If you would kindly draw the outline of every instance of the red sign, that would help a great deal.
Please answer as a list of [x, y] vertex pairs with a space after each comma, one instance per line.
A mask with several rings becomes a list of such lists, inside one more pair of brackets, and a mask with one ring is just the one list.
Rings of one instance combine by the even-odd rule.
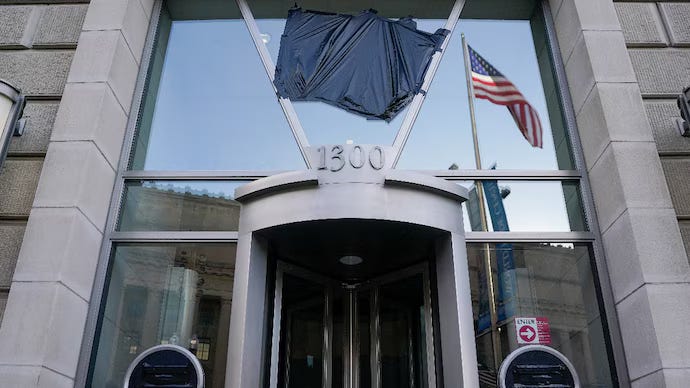
[[549, 323], [547, 317], [536, 317], [526, 318], [515, 318], [517, 339], [518, 344], [538, 344], [547, 345], [551, 344], [551, 337]]

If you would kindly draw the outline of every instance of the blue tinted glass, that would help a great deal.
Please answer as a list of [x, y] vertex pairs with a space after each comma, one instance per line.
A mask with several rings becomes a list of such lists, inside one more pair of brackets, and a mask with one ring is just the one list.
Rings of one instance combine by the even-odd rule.
[[[370, 120], [324, 103], [318, 102], [293, 102], [296, 112], [311, 145], [334, 144], [344, 144], [350, 141], [356, 144], [366, 144], [391, 145], [408, 110], [407, 108], [400, 112], [394, 119], [387, 123], [381, 120]], [[256, 19], [263, 39], [274, 62], [277, 62], [280, 45], [280, 41], [285, 25], [285, 19]], [[415, 18], [418, 24], [418, 28], [427, 32], [434, 32], [445, 25], [446, 19], [423, 19]], [[344, 4], [333, 7], [327, 8], [329, 12], [337, 12], [354, 14], [366, 8], [354, 10], [352, 5]], [[415, 16], [415, 10], [401, 6], [396, 10], [398, 15], [410, 15]], [[450, 3], [443, 5], [444, 9], [437, 12], [447, 17], [450, 10]], [[376, 8], [376, 3], [369, 6]], [[382, 16], [395, 16], [382, 14]], [[287, 7], [284, 14], [287, 15]]]
[[160, 170], [208, 170], [299, 169], [305, 166], [244, 21], [237, 19], [216, 20], [173, 21], [162, 67], [155, 106], [145, 106], [145, 110], [153, 109], [150, 128], [141, 127], [133, 167], [135, 169]]
[[[547, 91], [543, 86], [538, 59], [542, 62], [545, 77], [551, 77], [548, 53], [545, 47], [538, 58], [535, 52], [535, 43], [529, 21], [461, 20], [455, 30], [410, 137], [397, 168], [446, 169], [454, 163], [461, 169], [475, 169], [475, 165], [461, 34], [465, 33], [467, 42], [516, 86], [538, 113], [543, 129], [543, 148], [534, 148], [524, 138], [506, 107], [494, 104], [486, 100], [475, 99], [477, 130], [483, 169], [495, 164], [497, 169], [558, 169], [557, 153], [566, 153], [560, 168], [566, 169], [570, 168], [567, 145], [561, 148], [555, 147], [550, 115], [557, 118], [558, 131], [563, 131], [562, 125], [559, 108], [553, 88], [553, 80], [549, 79]], [[547, 106], [547, 93], [550, 99]], [[424, 22], [419, 26], [424, 29]]]

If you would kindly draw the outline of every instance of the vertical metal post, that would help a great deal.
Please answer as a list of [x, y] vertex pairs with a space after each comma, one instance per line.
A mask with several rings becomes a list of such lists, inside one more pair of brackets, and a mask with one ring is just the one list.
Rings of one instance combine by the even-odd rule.
[[[501, 363], [501, 353], [500, 338], [497, 326], [497, 310], [489, 244], [484, 244], [484, 263], [488, 286], [491, 326], [491, 333], [494, 357], [494, 365], [496, 371]], [[476, 169], [481, 170], [482, 166], [476, 126], [476, 122], [474, 100], [474, 93], [471, 75], [471, 65], [469, 57], [469, 51], [464, 34], [462, 34], [462, 40], [468, 96], [468, 103], [470, 111], [471, 126], [473, 139]], [[488, 226], [486, 213], [484, 205], [485, 202], [482, 183], [479, 181], [475, 181], [481, 222], [482, 231], [488, 231]]]
[[429, 270], [428, 265], [424, 270], [423, 274], [424, 312], [425, 342], [427, 379], [429, 388], [436, 388], [436, 364], [434, 348], [433, 310], [432, 309], [432, 297]]
[[280, 335], [281, 327], [282, 298], [283, 290], [283, 272], [281, 268], [277, 270], [276, 278], [274, 302], [272, 339], [270, 369], [270, 379], [269, 388], [277, 388], [278, 380]]
[[322, 379], [324, 388], [331, 388], [332, 384], [332, 349], [333, 343], [332, 339], [333, 329], [333, 288], [328, 285], [325, 290], [324, 319], [324, 330], [323, 356], [322, 354], [323, 362], [323, 368]]
[[371, 378], [371, 388], [381, 388], [381, 376], [380, 369], [381, 357], [380, 334], [380, 312], [379, 291], [379, 287], [374, 287], [371, 292], [370, 313], [371, 320], [370, 323], [370, 356]]

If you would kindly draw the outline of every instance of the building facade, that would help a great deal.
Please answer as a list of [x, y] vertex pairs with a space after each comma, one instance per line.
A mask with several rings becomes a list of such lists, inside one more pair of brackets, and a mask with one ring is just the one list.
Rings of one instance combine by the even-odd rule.
[[[682, 199], [689, 193], [690, 139], [679, 134], [676, 96], [690, 84], [690, 3], [661, 1], [555, 0], [297, 2], [302, 8], [349, 14], [373, 7], [384, 18], [414, 17], [420, 30], [448, 29], [451, 33], [429, 67], [421, 93], [390, 123], [369, 122], [318, 103], [296, 103], [277, 97], [271, 83], [290, 1], [151, 0], [33, 1], [0, 1], [0, 77], [20, 88], [27, 98], [25, 135], [13, 138], [0, 178], [0, 387], [119, 387], [133, 358], [154, 344], [173, 343], [192, 349], [203, 366], [209, 387], [492, 387], [502, 360], [519, 346], [515, 317], [547, 318], [551, 330], [548, 345], [563, 353], [574, 365], [583, 387], [686, 387], [690, 378], [690, 262], [690, 210]], [[538, 110], [545, 129], [542, 150], [527, 145], [504, 108], [476, 100], [480, 166], [475, 165], [460, 33], [473, 47], [514, 82]]]

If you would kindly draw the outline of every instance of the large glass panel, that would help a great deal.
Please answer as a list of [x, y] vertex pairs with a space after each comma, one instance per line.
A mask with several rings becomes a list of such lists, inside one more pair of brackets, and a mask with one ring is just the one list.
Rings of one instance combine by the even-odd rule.
[[[350, 141], [356, 144], [371, 144], [388, 145], [392, 143], [408, 109], [403, 110], [391, 121], [369, 120], [322, 102], [293, 102], [295, 109], [311, 144], [315, 145], [328, 144], [343, 144]], [[454, 2], [450, 0], [436, 0], [424, 3], [413, 1], [385, 1], [363, 0], [343, 2], [337, 2], [321, 0], [299, 1], [299, 7], [319, 11], [355, 15], [364, 10], [375, 9], [380, 16], [393, 19], [411, 16], [416, 20], [418, 29], [432, 33], [444, 27]], [[295, 3], [283, 2], [279, 5], [271, 1], [254, 1], [250, 3], [265, 43], [274, 62], [277, 62], [281, 39], [288, 11]]]
[[248, 182], [238, 181], [132, 181], [126, 182], [119, 226], [118, 230], [123, 231], [234, 231], [238, 230], [240, 204], [234, 200], [234, 189]]
[[407, 279], [380, 287], [380, 352], [381, 357], [380, 361], [381, 387], [385, 388], [422, 387], [428, 386], [425, 376], [426, 367], [424, 354], [426, 350], [425, 340], [423, 289], [421, 274]]
[[[445, 169], [454, 163], [461, 169], [475, 169], [475, 163], [461, 35], [465, 34], [469, 45], [514, 84], [538, 113], [543, 130], [543, 148], [534, 148], [524, 138], [507, 108], [482, 99], [475, 99], [477, 132], [483, 169], [495, 164], [500, 169], [573, 169], [553, 74], [551, 61], [546, 43], [543, 24], [537, 16], [533, 20], [475, 20], [461, 19], [452, 37], [397, 168], [422, 169]], [[480, 18], [497, 19], [497, 12], [505, 14], [505, 10], [491, 9], [477, 1], [468, 1], [468, 5]]]
[[[550, 339], [544, 343], [563, 353], [574, 365], [583, 387], [612, 387], [610, 367], [600, 306], [591, 269], [592, 256], [589, 245], [568, 243], [556, 244], [517, 243], [503, 244], [472, 243], [467, 245], [480, 374], [483, 386], [488, 387], [496, 386], [496, 373], [499, 367], [493, 363], [494, 353], [491, 338], [491, 307], [487, 284], [493, 284], [496, 310], [492, 313], [497, 317], [498, 324], [496, 336], [500, 342], [498, 360], [502, 361], [508, 354], [519, 347], [514, 318], [542, 318], [548, 321], [550, 328]], [[488, 254], [491, 261], [491, 278], [487, 277], [485, 261]]]
[[[521, 232], [532, 231], [554, 232], [583, 231], [588, 230], [583, 211], [578, 181], [506, 181], [484, 180], [483, 184], [484, 192], [484, 206], [489, 231], [517, 231]], [[478, 181], [474, 183], [466, 182], [457, 182], [469, 190], [469, 199], [463, 204], [465, 231], [482, 231], [479, 207], [479, 203], [476, 188]]]
[[318, 388], [322, 386], [324, 360], [323, 355], [324, 340], [325, 290], [323, 286], [288, 274], [284, 274], [283, 281], [282, 308], [280, 352], [279, 387], [292, 388]]
[[89, 387], [122, 387], [124, 380], [125, 372], [135, 357], [146, 349], [159, 344], [176, 344], [189, 349], [197, 355], [204, 369], [207, 387], [222, 387], [224, 382], [231, 307], [236, 245], [231, 243], [220, 244], [216, 243], [203, 244], [191, 243], [161, 244], [118, 244], [114, 251], [99, 332], [96, 336], [96, 359]]
[[195, 7], [173, 1], [168, 5], [171, 22], [162, 23], [157, 49], [154, 54], [135, 152], [131, 168], [151, 170], [218, 170], [297, 169], [305, 167], [299, 151], [249, 33], [234, 1], [220, 3], [201, 2]]

